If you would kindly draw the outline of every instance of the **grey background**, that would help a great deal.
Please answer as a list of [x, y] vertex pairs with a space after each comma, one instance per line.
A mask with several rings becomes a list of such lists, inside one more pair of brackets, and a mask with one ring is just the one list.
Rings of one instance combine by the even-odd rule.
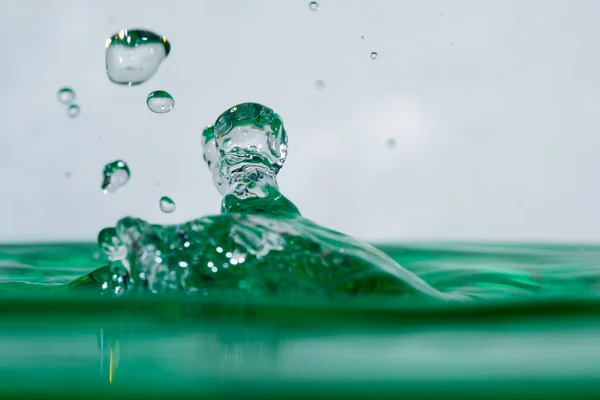
[[[0, 241], [94, 239], [100, 228], [114, 224], [121, 216], [132, 215], [160, 223], [174, 223], [219, 211], [220, 198], [202, 161], [200, 132], [229, 106], [246, 101], [260, 102], [275, 109], [283, 118], [290, 137], [290, 156], [278, 179], [283, 192], [298, 205], [305, 216], [322, 224], [368, 240], [460, 239], [596, 241], [600, 238], [598, 173], [600, 165], [596, 117], [600, 86], [598, 46], [600, 2], [532, 0], [463, 1], [321, 0], [319, 12], [310, 12], [307, 0], [69, 1], [11, 0], [2, 2], [0, 20], [3, 48], [0, 76], [4, 93], [0, 121], [0, 169], [2, 173], [0, 205]], [[104, 39], [123, 28], [146, 28], [169, 37], [173, 51], [154, 78], [137, 88], [120, 87], [109, 82], [104, 71]], [[132, 170], [132, 181], [117, 194], [104, 195], [99, 188], [103, 164], [118, 158], [126, 159]], [[145, 96], [154, 89], [168, 90], [177, 101], [172, 113], [153, 115], [145, 105]], [[74, 87], [82, 113], [70, 120], [55, 94], [61, 86]], [[174, 215], [161, 214], [157, 199], [169, 194], [179, 206]], [[326, 81], [324, 90], [314, 88], [317, 78]], [[391, 136], [398, 144], [392, 149], [384, 144]], [[371, 50], [380, 53], [376, 62], [368, 58]]]

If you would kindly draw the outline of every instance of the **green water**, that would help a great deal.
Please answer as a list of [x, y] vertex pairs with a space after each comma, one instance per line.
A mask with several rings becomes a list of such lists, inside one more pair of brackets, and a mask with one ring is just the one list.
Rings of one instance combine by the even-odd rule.
[[[42, 290], [19, 292], [5, 287], [0, 298], [0, 391], [3, 395], [75, 398], [85, 393], [86, 397], [155, 398], [169, 396], [203, 398], [304, 398], [320, 396], [335, 398], [514, 398], [583, 398], [592, 398], [600, 389], [600, 354], [598, 348], [600, 305], [596, 296], [600, 246], [500, 244], [411, 244], [376, 246], [394, 260], [439, 289], [472, 293], [474, 288], [507, 287], [506, 295], [466, 302], [418, 300], [399, 302], [391, 295], [346, 301], [303, 295], [268, 297], [247, 296], [236, 290], [210, 296], [181, 295], [106, 297], [84, 290], [61, 291], [64, 295]], [[62, 285], [107, 262], [97, 254], [97, 244], [55, 244], [0, 245], [1, 276], [3, 280], [55, 284], [54, 289], [65, 289]]]
[[[277, 177], [288, 155], [287, 134], [281, 118], [273, 110], [255, 103], [242, 103], [227, 110], [203, 131], [204, 159], [222, 196], [221, 213], [170, 226], [157, 225], [129, 216], [100, 231], [97, 243], [0, 245], [0, 392], [2, 398], [32, 396], [71, 398], [312, 398], [325, 396], [331, 398], [569, 398], [591, 396], [600, 390], [600, 302], [598, 298], [600, 247], [579, 245], [425, 244], [373, 246], [305, 219], [294, 203], [278, 190]], [[120, 159], [105, 166], [102, 190], [114, 193], [131, 179], [129, 167]], [[164, 196], [159, 203], [165, 212], [174, 211], [175, 203]]]

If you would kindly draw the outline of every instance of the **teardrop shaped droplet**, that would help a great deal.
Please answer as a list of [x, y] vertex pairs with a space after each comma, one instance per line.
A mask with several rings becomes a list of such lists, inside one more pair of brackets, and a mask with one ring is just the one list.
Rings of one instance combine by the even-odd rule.
[[117, 160], [108, 164], [104, 167], [103, 174], [103, 181], [101, 187], [105, 193], [112, 193], [116, 191], [123, 186], [129, 181], [130, 177], [130, 172], [129, 168], [125, 162], [121, 160]]
[[310, 10], [314, 11], [318, 11], [320, 7], [320, 6], [317, 2], [313, 1], [309, 3], [309, 6]]
[[144, 82], [151, 78], [158, 70], [161, 63], [169, 54], [171, 47], [167, 39], [149, 31], [139, 30], [122, 30], [106, 40], [106, 69], [108, 77], [114, 83], [126, 85], [136, 85]]
[[372, 52], [371, 54], [370, 52], [370, 57], [372, 60], [376, 60], [378, 57], [378, 53], [376, 52]]
[[74, 104], [73, 104], [69, 106], [67, 110], [67, 115], [72, 118], [74, 118], [78, 116], [80, 112], [80, 108], [78, 105]]
[[72, 104], [75, 100], [75, 94], [74, 90], [68, 87], [64, 87], [59, 90], [57, 94], [58, 100], [63, 104], [67, 105]]
[[162, 196], [159, 202], [160, 209], [165, 213], [170, 213], [174, 212], [176, 208], [176, 204], [175, 203], [171, 198], [167, 196]]
[[174, 100], [172, 96], [166, 91], [158, 90], [159, 91], [154, 91], [148, 95], [147, 100], [147, 105], [150, 110], [155, 113], [168, 113], [173, 109], [174, 105]]

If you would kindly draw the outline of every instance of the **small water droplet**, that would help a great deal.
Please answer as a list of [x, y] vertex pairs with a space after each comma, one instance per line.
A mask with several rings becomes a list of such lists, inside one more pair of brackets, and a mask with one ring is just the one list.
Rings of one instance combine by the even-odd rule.
[[378, 53], [376, 52], [372, 52], [370, 53], [370, 57], [372, 60], [376, 60], [378, 57]]
[[135, 85], [140, 84], [148, 80], [157, 72], [162, 61], [167, 57], [170, 52], [171, 46], [167, 39], [149, 31], [137, 30], [125, 30], [120, 31], [106, 40], [106, 70], [108, 78], [114, 83], [126, 85]]
[[66, 172], [64, 175], [66, 179], [70, 179], [72, 177], [72, 173], [70, 172]]
[[393, 138], [388, 138], [386, 141], [386, 146], [389, 148], [393, 148], [395, 147], [397, 143], [395, 139]]
[[118, 160], [105, 165], [103, 172], [103, 181], [101, 187], [105, 193], [112, 193], [116, 191], [123, 186], [129, 181], [130, 177], [130, 172], [129, 168], [125, 162], [121, 160]]
[[361, 40], [364, 40], [365, 37], [363, 36], [361, 36]]
[[78, 116], [80, 112], [80, 107], [77, 105], [73, 104], [68, 107], [67, 113], [70, 118], [74, 118]]
[[315, 83], [315, 87], [319, 90], [321, 90], [325, 88], [325, 83], [322, 79], [318, 79]]
[[75, 93], [72, 89], [68, 87], [64, 87], [59, 90], [57, 94], [58, 100], [63, 104], [67, 104], [65, 105], [72, 104], [75, 100]]
[[161, 210], [165, 213], [170, 213], [174, 212], [176, 208], [176, 204], [175, 203], [171, 198], [167, 196], [164, 196], [160, 198], [159, 205]]
[[314, 11], [318, 11], [320, 7], [320, 6], [317, 2], [313, 1], [309, 3], [309, 6], [310, 10]]
[[156, 90], [149, 94], [147, 98], [147, 105], [150, 110], [155, 113], [168, 113], [173, 109], [174, 105], [174, 100], [172, 96], [168, 92], [160, 90]]

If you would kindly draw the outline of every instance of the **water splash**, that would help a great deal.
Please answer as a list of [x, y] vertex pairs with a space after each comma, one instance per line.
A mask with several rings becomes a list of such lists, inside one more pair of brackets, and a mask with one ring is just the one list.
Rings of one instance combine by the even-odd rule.
[[100, 232], [98, 243], [110, 262], [103, 287], [107, 292], [119, 294], [133, 290], [153, 293], [180, 292], [205, 295], [231, 290], [260, 296], [278, 294], [306, 294], [349, 297], [371, 293], [393, 293], [399, 295], [421, 295], [441, 299], [460, 297], [437, 291], [415, 275], [404, 269], [383, 253], [360, 241], [320, 226], [302, 217], [297, 207], [278, 190], [277, 177], [285, 162], [288, 153], [287, 134], [281, 119], [273, 110], [257, 103], [243, 103], [228, 109], [210, 126], [203, 130], [204, 158], [213, 175], [213, 182], [223, 196], [220, 214], [201, 218], [182, 224], [167, 226], [152, 225], [140, 219], [129, 217], [121, 219], [114, 228], [107, 228]]
[[103, 174], [103, 178], [101, 187], [104, 193], [112, 193], [116, 191], [120, 188], [124, 186], [129, 180], [131, 175], [130, 170], [127, 164], [122, 160], [116, 160], [116, 161], [109, 163], [104, 167]]
[[135, 85], [140, 84], [148, 80], [157, 72], [162, 61], [169, 55], [171, 48], [170, 44], [166, 37], [158, 35], [152, 32], [143, 30], [125, 30], [120, 31], [106, 40], [106, 70], [108, 78], [115, 83], [125, 85]]
[[174, 107], [175, 102], [172, 96], [166, 91], [158, 90], [150, 93], [147, 98], [147, 105], [150, 110], [155, 113], [167, 113], [171, 111]]

